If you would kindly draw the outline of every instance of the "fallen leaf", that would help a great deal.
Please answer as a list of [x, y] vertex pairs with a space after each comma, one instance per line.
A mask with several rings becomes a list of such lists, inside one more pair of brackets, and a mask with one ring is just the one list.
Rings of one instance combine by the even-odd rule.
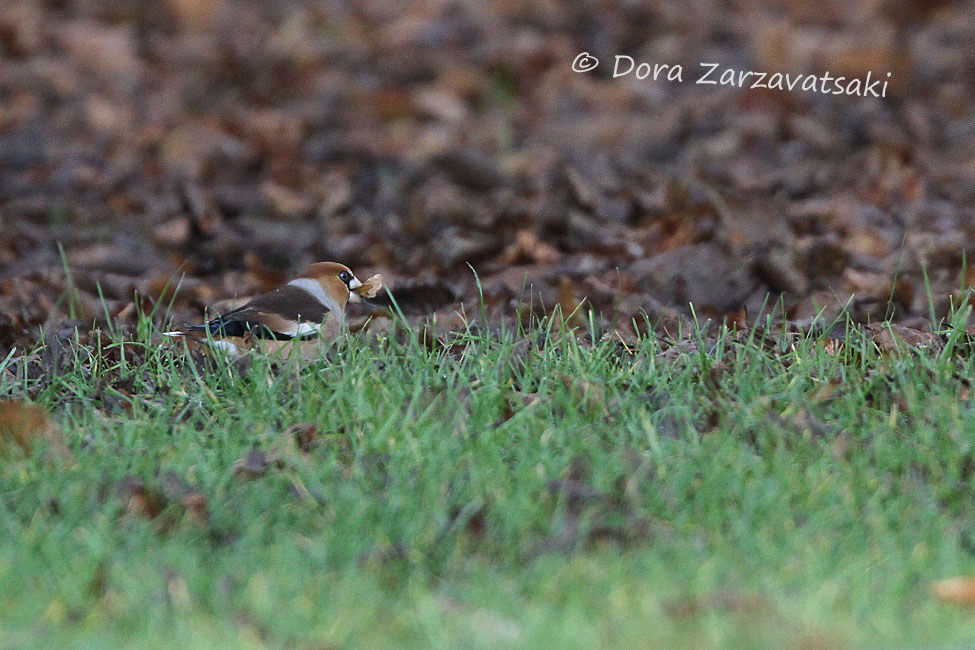
[[170, 0], [166, 3], [177, 20], [181, 23], [193, 26], [197, 28], [204, 28], [210, 26], [213, 22], [214, 18], [223, 3], [219, 1], [209, 0]]
[[61, 431], [51, 420], [46, 412], [41, 406], [18, 400], [2, 400], [0, 404], [0, 452], [7, 452], [13, 443], [27, 453], [31, 452], [37, 441], [44, 441], [55, 454], [63, 458], [70, 459], [72, 455], [65, 442]]
[[561, 316], [565, 323], [572, 327], [581, 327], [583, 323], [581, 307], [585, 299], [579, 301], [575, 294], [575, 286], [573, 281], [566, 275], [561, 275], [559, 280], [558, 291], [558, 304], [561, 312]]
[[315, 207], [312, 201], [300, 193], [289, 188], [266, 180], [261, 186], [261, 193], [276, 214], [285, 217], [294, 218], [311, 213]]
[[939, 580], [933, 583], [931, 587], [934, 594], [939, 600], [949, 603], [967, 606], [975, 606], [975, 577], [965, 576], [960, 576]]
[[199, 488], [189, 485], [177, 472], [167, 471], [161, 478], [163, 493], [168, 500], [178, 503], [184, 507], [186, 511], [200, 528], [206, 528], [209, 522], [208, 501]]
[[314, 447], [316, 439], [318, 435], [318, 428], [316, 424], [312, 423], [299, 423], [291, 426], [283, 432], [283, 436], [288, 437], [292, 437], [299, 450], [307, 453]]
[[901, 325], [886, 323], [879, 323], [868, 326], [872, 335], [872, 339], [881, 351], [887, 353], [895, 353], [903, 351], [907, 347], [939, 350], [942, 346], [942, 341], [938, 334], [931, 332], [926, 332]]
[[561, 254], [555, 247], [539, 239], [533, 231], [526, 229], [522, 229], [515, 234], [515, 242], [502, 253], [500, 260], [503, 264], [509, 265], [523, 263], [523, 262], [536, 263], [544, 265], [553, 264], [560, 260]]
[[115, 492], [123, 503], [124, 509], [129, 515], [153, 519], [160, 514], [165, 504], [162, 495], [153, 490], [149, 490], [142, 479], [136, 476], [126, 476], [115, 484]]
[[375, 298], [378, 292], [383, 287], [383, 279], [381, 274], [375, 274], [364, 281], [360, 287], [354, 290], [354, 295], [366, 298]]
[[242, 458], [237, 461], [233, 467], [233, 472], [236, 477], [243, 479], [252, 479], [257, 478], [265, 474], [269, 466], [276, 463], [276, 459], [263, 450], [255, 449], [250, 451]]

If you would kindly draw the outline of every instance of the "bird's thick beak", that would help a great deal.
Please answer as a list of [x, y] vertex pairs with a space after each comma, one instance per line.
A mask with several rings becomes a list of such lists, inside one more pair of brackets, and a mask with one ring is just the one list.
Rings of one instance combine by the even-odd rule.
[[356, 289], [362, 286], [362, 282], [357, 278], [353, 277], [351, 281], [349, 282], [348, 286], [350, 290]]

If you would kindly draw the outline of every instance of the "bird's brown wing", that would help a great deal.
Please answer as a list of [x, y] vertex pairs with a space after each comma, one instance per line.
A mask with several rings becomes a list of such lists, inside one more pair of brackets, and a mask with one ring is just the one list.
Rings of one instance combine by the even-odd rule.
[[197, 331], [208, 331], [212, 334], [222, 336], [243, 336], [248, 334], [255, 337], [282, 340], [294, 338], [294, 325], [299, 322], [317, 324], [322, 322], [329, 310], [303, 288], [286, 285], [267, 294], [259, 296], [242, 306], [202, 325], [185, 328]]

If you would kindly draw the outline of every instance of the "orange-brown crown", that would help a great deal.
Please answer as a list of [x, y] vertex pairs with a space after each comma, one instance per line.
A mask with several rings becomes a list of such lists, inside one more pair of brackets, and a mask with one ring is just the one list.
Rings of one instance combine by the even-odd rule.
[[321, 262], [313, 263], [302, 272], [298, 277], [302, 277], [320, 280], [326, 277], [333, 276], [337, 278], [343, 271], [352, 274], [351, 269], [345, 265], [337, 262], [332, 262]]
[[349, 283], [354, 282], [353, 287], [360, 284], [349, 267], [336, 262], [319, 262], [311, 265], [298, 277], [311, 279], [318, 282], [326, 293], [333, 299], [340, 309], [344, 309], [351, 295]]

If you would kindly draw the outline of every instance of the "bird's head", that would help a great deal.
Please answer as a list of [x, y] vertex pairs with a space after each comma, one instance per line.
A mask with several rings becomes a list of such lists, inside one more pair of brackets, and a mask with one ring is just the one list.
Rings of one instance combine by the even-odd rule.
[[362, 283], [347, 266], [336, 262], [320, 262], [311, 265], [300, 275], [298, 279], [308, 279], [318, 283], [325, 295], [336, 303], [340, 310], [344, 309], [352, 291], [362, 286]]

